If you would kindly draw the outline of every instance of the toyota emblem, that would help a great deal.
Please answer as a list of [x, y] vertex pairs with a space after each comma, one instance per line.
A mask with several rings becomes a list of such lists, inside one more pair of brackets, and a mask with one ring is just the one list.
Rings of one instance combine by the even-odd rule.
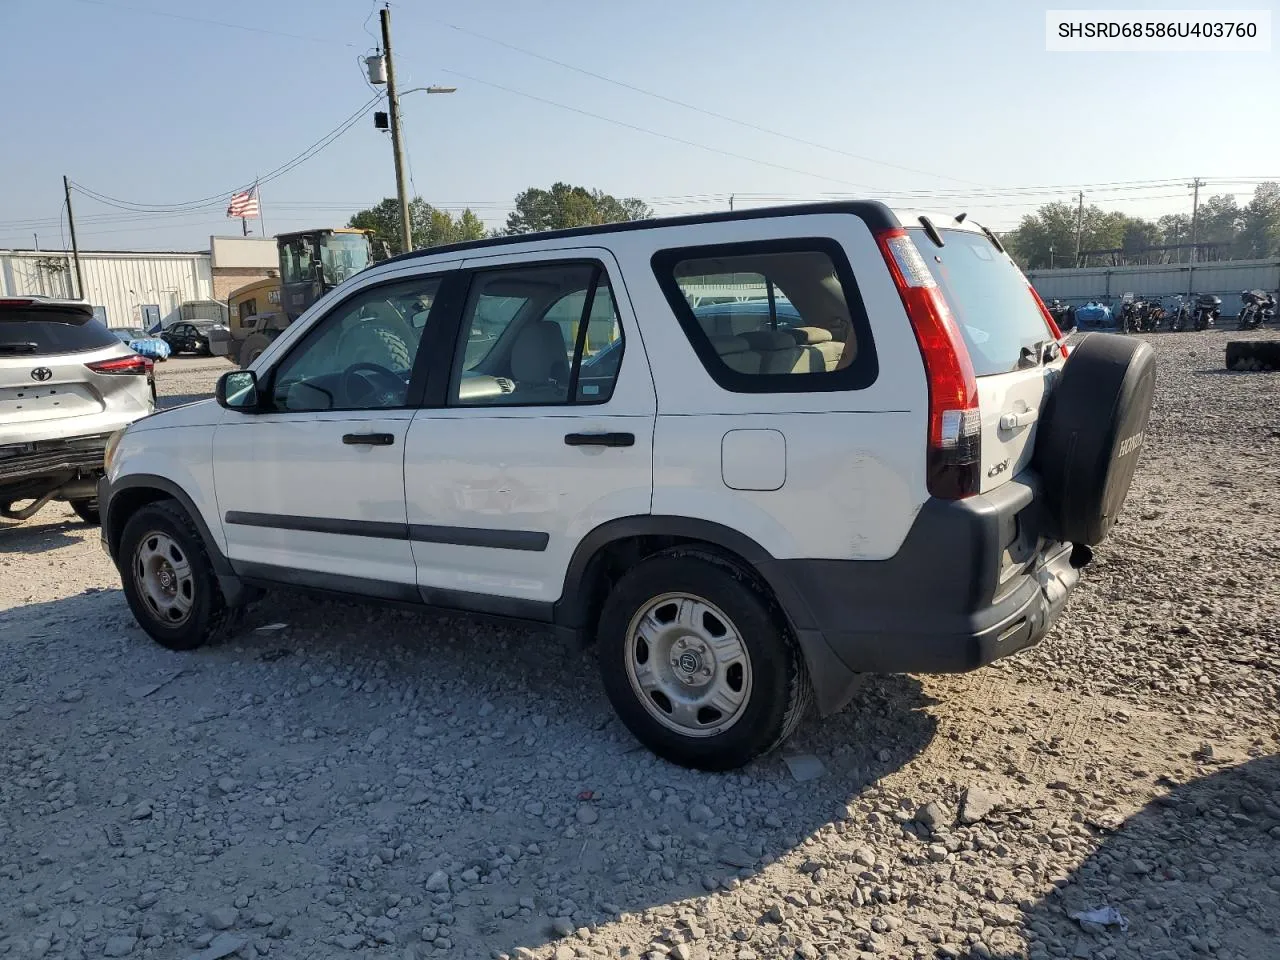
[[53, 375], [52, 371], [46, 367], [37, 367], [31, 371], [30, 375], [32, 379], [38, 382], [44, 382], [50, 380]]

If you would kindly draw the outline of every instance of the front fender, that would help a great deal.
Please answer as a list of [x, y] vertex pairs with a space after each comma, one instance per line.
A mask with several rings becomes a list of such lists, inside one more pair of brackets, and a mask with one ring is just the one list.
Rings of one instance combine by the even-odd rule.
[[[113, 500], [124, 490], [151, 487], [182, 502], [201, 532], [209, 549], [225, 556], [226, 540], [217, 508], [212, 461], [212, 441], [214, 425], [201, 424], [190, 426], [155, 427], [128, 430], [120, 442], [106, 477]], [[110, 537], [118, 537], [124, 521], [118, 517], [111, 520]]]

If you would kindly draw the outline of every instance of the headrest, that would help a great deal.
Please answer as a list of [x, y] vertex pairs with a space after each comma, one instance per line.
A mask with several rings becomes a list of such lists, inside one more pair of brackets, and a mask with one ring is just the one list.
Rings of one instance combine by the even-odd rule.
[[782, 330], [757, 330], [741, 334], [742, 339], [746, 340], [752, 349], [758, 351], [772, 351], [795, 348], [797, 344], [795, 339], [789, 332]]
[[831, 341], [833, 337], [831, 332], [825, 328], [813, 326], [791, 327], [788, 332], [792, 335], [797, 343], [803, 345], [811, 345]]

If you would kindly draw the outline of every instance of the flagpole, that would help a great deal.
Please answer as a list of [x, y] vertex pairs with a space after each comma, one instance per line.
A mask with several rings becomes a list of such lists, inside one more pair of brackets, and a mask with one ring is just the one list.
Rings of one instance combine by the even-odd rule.
[[255, 192], [258, 202], [258, 212], [259, 226], [262, 237], [266, 238], [267, 234], [263, 217], [263, 210], [261, 196], [261, 191], [256, 178], [255, 181]]

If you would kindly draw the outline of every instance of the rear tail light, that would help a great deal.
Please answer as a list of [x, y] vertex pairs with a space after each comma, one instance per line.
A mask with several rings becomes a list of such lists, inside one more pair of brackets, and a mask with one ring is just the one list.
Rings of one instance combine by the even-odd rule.
[[31, 306], [35, 301], [31, 299], [19, 298], [0, 298], [0, 307], [24, 307]]
[[151, 376], [154, 368], [153, 361], [140, 355], [115, 358], [86, 364], [87, 368], [97, 373], [111, 375], [140, 375]]
[[918, 249], [903, 229], [880, 232], [876, 238], [905, 308], [923, 358], [929, 393], [928, 420], [927, 482], [930, 495], [942, 499], [960, 499], [978, 493], [980, 484], [981, 422], [976, 379], [969, 355], [954, 318]]

